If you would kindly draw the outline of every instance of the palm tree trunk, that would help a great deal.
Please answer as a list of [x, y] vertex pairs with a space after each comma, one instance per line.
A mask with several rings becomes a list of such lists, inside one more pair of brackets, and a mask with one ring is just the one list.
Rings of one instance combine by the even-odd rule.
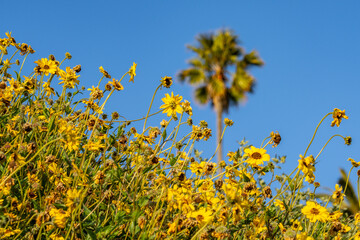
[[222, 150], [222, 144], [221, 140], [222, 130], [222, 116], [223, 110], [220, 98], [216, 98], [214, 102], [214, 105], [216, 113], [217, 138], [217, 144], [219, 144], [219, 148], [217, 154], [217, 161], [219, 165], [222, 160], [223, 155]]

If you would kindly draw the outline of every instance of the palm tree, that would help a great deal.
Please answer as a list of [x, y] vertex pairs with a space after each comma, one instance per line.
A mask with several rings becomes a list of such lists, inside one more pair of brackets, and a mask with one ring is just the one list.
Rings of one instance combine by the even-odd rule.
[[338, 184], [344, 189], [346, 188], [345, 194], [348, 204], [346, 204], [344, 208], [346, 208], [349, 215], [353, 214], [353, 215], [360, 211], [359, 204], [359, 200], [357, 196], [356, 192], [351, 182], [349, 181], [346, 187], [346, 182], [348, 178], [348, 176], [345, 171], [344, 169], [340, 168], [341, 177], [340, 178], [338, 181]]
[[262, 66], [263, 62], [254, 50], [247, 54], [240, 46], [238, 37], [228, 30], [221, 30], [214, 34], [202, 34], [197, 37], [198, 46], [188, 46], [189, 49], [197, 54], [195, 57], [189, 60], [190, 68], [180, 71], [179, 78], [181, 82], [187, 81], [192, 85], [196, 85], [195, 94], [196, 100], [203, 104], [210, 102], [216, 113], [217, 141], [220, 145], [217, 157], [219, 164], [222, 159], [221, 130], [222, 132], [222, 116], [223, 112], [227, 113], [230, 105], [236, 105], [246, 97], [246, 93], [253, 92], [255, 80], [253, 76], [249, 74], [248, 69], [252, 66]]

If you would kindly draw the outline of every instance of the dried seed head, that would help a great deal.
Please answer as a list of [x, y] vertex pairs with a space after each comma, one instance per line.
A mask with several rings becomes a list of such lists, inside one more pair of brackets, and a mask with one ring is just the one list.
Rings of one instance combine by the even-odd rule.
[[281, 137], [279, 133], [277, 131], [276, 133], [272, 132], [271, 133], [271, 143], [273, 143], [273, 147], [279, 146], [278, 145], [281, 141]]
[[219, 179], [217, 180], [216, 180], [214, 184], [216, 189], [218, 190], [222, 190], [221, 189], [223, 185], [223, 180]]
[[33, 128], [31, 123], [26, 123], [23, 125], [23, 129], [27, 132], [30, 132]]
[[115, 120], [119, 119], [119, 113], [115, 112], [113, 112], [111, 116], [113, 120]]
[[4, 152], [0, 151], [0, 162], [4, 161], [6, 158], [6, 154], [5, 156]]
[[81, 65], [75, 65], [77, 66], [73, 67], [73, 70], [77, 73], [79, 73], [81, 70]]
[[0, 83], [0, 89], [6, 89], [7, 86], [5, 82], [3, 81], [1, 82]]
[[110, 91], [111, 91], [112, 87], [113, 86], [109, 83], [108, 82], [105, 86], [105, 90]]
[[49, 55], [49, 60], [55, 61], [56, 60], [54, 55], [50, 54], [52, 55]]
[[351, 145], [352, 141], [352, 138], [349, 136], [345, 137], [344, 141], [345, 139], [345, 144], [347, 145]]
[[146, 223], [146, 217], [144, 216], [140, 216], [137, 220], [138, 226], [139, 224], [140, 229], [143, 229]]
[[268, 186], [267, 186], [263, 189], [263, 193], [262, 191], [264, 197], [267, 198], [272, 198], [272, 191], [270, 187]]
[[181, 172], [180, 172], [178, 177], [179, 181], [184, 181], [186, 176], [185, 177], [185, 173]]

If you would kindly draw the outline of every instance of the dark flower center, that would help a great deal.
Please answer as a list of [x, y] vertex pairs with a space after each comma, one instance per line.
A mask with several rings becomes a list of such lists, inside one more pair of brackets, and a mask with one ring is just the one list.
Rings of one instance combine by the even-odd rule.
[[43, 65], [45, 66], [43, 68], [47, 70], [51, 68], [47, 65]]
[[252, 153], [251, 157], [254, 159], [261, 159], [262, 156], [261, 155], [259, 152], [256, 152]]
[[202, 215], [198, 215], [197, 218], [197, 219], [200, 223], [204, 218], [204, 216]]
[[312, 214], [317, 215], [321, 212], [317, 209], [315, 207], [314, 209], [313, 207], [310, 211]]

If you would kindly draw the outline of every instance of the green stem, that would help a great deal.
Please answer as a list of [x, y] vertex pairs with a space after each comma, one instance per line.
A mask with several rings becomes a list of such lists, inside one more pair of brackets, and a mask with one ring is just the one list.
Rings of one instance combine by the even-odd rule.
[[337, 136], [342, 137], [344, 140], [344, 137], [338, 134], [337, 134], [335, 135], [334, 135], [327, 141], [318, 154], [315, 158], [314, 160], [316, 161], [316, 160], [322, 152], [327, 145], [331, 140], [333, 138]]
[[331, 113], [326, 114], [321, 120], [317, 126], [314, 133], [312, 138], [308, 146], [307, 147], [303, 156], [305, 157], [308, 150], [314, 139], [318, 129], [321, 124], [326, 118], [328, 116], [332, 114], [334, 112], [329, 112]]
[[152, 99], [147, 113], [144, 124], [143, 129], [144, 132], [146, 125], [149, 114], [154, 100], [156, 94], [158, 90], [162, 85], [161, 83], [156, 89], [152, 97]]

